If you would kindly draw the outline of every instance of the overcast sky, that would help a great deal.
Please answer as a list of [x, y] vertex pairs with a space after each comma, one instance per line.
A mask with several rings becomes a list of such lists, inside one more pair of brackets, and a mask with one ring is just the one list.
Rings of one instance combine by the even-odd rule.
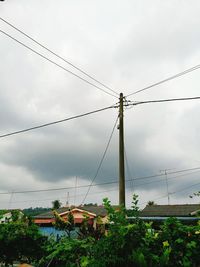
[[[131, 0], [121, 1], [111, 0], [60, 1], [44, 0], [6, 0], [0, 3], [0, 16], [61, 56], [111, 88], [118, 93], [122, 92], [127, 95], [200, 63], [199, 43], [200, 39], [200, 1], [172, 0], [165, 1]], [[20, 134], [6, 137], [0, 139], [0, 193], [10, 194], [0, 194], [0, 208], [19, 208], [41, 206], [51, 206], [52, 200], [59, 199], [64, 205], [68, 199], [70, 204], [81, 204], [88, 187], [79, 187], [90, 183], [96, 173], [118, 115], [118, 109], [111, 109], [78, 119]], [[126, 159], [126, 179], [140, 178], [126, 183], [126, 192], [127, 206], [130, 206], [133, 191], [139, 195], [140, 205], [144, 206], [146, 201], [153, 200], [159, 204], [168, 204], [166, 178], [167, 177], [171, 204], [199, 202], [199, 199], [190, 199], [188, 196], [200, 189], [199, 170], [178, 173], [182, 170], [200, 167], [200, 141], [199, 137], [200, 127], [199, 119], [200, 111], [200, 100], [194, 101], [141, 105], [125, 110], [125, 135]], [[35, 54], [6, 36], [0, 31], [0, 135], [80, 114], [115, 104], [118, 99], [80, 80]], [[92, 187], [85, 202], [102, 203], [103, 197], [109, 197], [113, 204], [118, 203], [118, 131], [116, 127], [106, 156], [94, 183], [117, 182]], [[127, 100], [137, 101], [199, 96], [200, 69], [177, 79], [128, 97]], [[102, 87], [70, 66], [43, 49], [0, 20], [0, 29], [54, 61], [98, 86]], [[76, 184], [78, 189], [69, 189], [37, 193], [16, 194], [15, 191], [74, 187]], [[141, 177], [164, 173], [160, 170], [176, 173], [154, 178], [142, 179]]]

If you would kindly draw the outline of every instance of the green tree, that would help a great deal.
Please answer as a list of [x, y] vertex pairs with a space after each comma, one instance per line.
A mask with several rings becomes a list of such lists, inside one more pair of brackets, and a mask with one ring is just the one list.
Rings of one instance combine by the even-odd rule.
[[33, 262], [37, 261], [42, 257], [44, 250], [44, 246], [46, 241], [46, 237], [42, 236], [38, 228], [35, 224], [28, 224], [23, 222], [17, 221], [18, 222], [13, 222], [2, 224], [0, 224], [0, 262], [4, 263], [7, 267], [10, 263], [12, 265], [14, 261], [20, 261]]
[[59, 200], [55, 200], [53, 201], [52, 202], [52, 209], [55, 210], [60, 208], [62, 204]]
[[27, 216], [32, 216], [32, 217], [37, 215], [51, 210], [51, 208], [47, 208], [37, 207], [34, 208], [30, 207], [31, 208], [27, 208], [22, 210], [23, 214], [25, 214]]
[[74, 218], [72, 212], [69, 211], [68, 215], [67, 216], [66, 220], [59, 215], [56, 211], [54, 211], [55, 221], [54, 225], [56, 229], [63, 231], [67, 232], [66, 233], [69, 238], [71, 237], [71, 232], [75, 230]]
[[18, 210], [12, 210], [11, 213], [12, 218], [11, 216], [13, 222], [15, 222], [19, 220], [20, 220], [20, 211]]
[[150, 206], [157, 205], [154, 201], [148, 201], [147, 205]]
[[85, 267], [90, 265], [87, 265], [89, 261], [87, 260], [90, 258], [91, 254], [90, 255], [91, 248], [93, 243], [89, 240], [87, 239], [83, 240], [79, 240], [70, 238], [64, 238], [64, 237], [58, 242], [54, 241], [56, 240], [51, 240], [46, 247], [47, 253], [37, 264], [38, 267], [44, 267], [48, 266], [59, 267], [81, 267], [79, 266]]
[[97, 203], [86, 203], [83, 205], [87, 207], [88, 206], [98, 206]]

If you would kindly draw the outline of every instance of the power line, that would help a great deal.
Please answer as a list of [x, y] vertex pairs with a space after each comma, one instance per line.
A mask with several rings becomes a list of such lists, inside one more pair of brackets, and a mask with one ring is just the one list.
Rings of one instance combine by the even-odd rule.
[[[150, 179], [160, 177], [165, 175], [163, 172], [163, 174], [161, 173], [159, 174], [157, 174], [148, 176], [138, 177], [126, 180], [127, 181], [131, 181], [131, 180], [133, 181], [146, 179]], [[168, 172], [168, 175], [181, 173], [184, 172], [195, 170], [199, 170], [200, 168], [200, 167], [194, 167], [196, 168], [192, 168], [184, 169], [176, 171]]]
[[[47, 192], [54, 191], [58, 191], [74, 189], [75, 187], [76, 186], [70, 186], [68, 187], [62, 187], [58, 188], [44, 189], [32, 190], [16, 191], [12, 191], [13, 194], [19, 194], [34, 193]], [[101, 185], [116, 184], [117, 182], [118, 181], [114, 181], [112, 182], [108, 182], [97, 184], [92, 184], [91, 186], [93, 187]], [[91, 185], [89, 184], [85, 185], [83, 185], [77, 186], [77, 188], [87, 188]], [[11, 194], [11, 192], [0, 192], [0, 195], [6, 195]]]
[[[15, 194], [16, 194], [35, 193], [53, 191], [57, 191], [73, 189], [75, 188], [75, 186], [72, 186], [68, 187], [54, 188], [48, 189], [30, 190], [19, 191], [5, 192], [0, 192], [0, 195], [7, 195], [12, 193]], [[127, 179], [126, 182], [130, 182], [131, 180], [135, 181], [136, 180], [148, 179], [157, 177], [164, 176], [164, 174], [157, 174], [153, 175], [147, 176], [132, 178], [134, 179]], [[194, 167], [196, 168], [191, 168], [179, 170], [178, 171], [168, 172], [168, 175], [184, 172], [195, 170], [199, 170], [200, 168], [200, 167]], [[115, 184], [119, 182], [115, 180], [115, 181], [101, 183], [93, 184], [91, 186], [93, 187], [106, 185], [113, 184]], [[82, 185], [76, 187], [78, 188], [86, 188], [90, 186], [91, 185], [89, 184], [87, 185]]]
[[185, 191], [186, 190], [189, 188], [199, 185], [200, 185], [200, 182], [197, 183], [183, 188], [183, 189], [175, 191], [169, 194], [174, 194]]
[[[27, 200], [15, 201], [15, 203], [19, 203], [23, 202], [21, 203], [30, 202], [37, 202], [53, 200], [52, 198], [47, 198], [49, 199], [41, 199]], [[90, 193], [92, 192], [90, 192], [89, 195], [100, 194], [110, 192], [111, 192], [119, 190], [117, 188], [115, 189], [107, 190]], [[169, 178], [169, 180], [184, 176], [189, 175], [191, 175], [200, 171], [197, 171], [195, 172], [184, 174], [179, 175]], [[162, 180], [152, 181], [153, 182], [144, 183], [137, 185], [134, 186], [138, 187], [150, 184], [151, 183], [160, 182], [164, 182], [163, 178]], [[78, 196], [85, 196], [85, 194], [77, 194], [79, 195], [75, 195]], [[67, 197], [60, 197], [60, 199], [64, 199]], [[75, 198], [73, 197], [75, 196], [71, 197], [69, 198], [71, 199]], [[13, 195], [14, 192], [9, 193]], [[5, 200], [4, 203], [7, 203]], [[2, 204], [2, 201], [1, 202]]]
[[[33, 199], [27, 200], [29, 199], [24, 200], [14, 201], [14, 203], [22, 203], [33, 202], [37, 202], [52, 201], [56, 199], [54, 198], [47, 198], [43, 199], [39, 198], [41, 199]], [[89, 195], [103, 194], [104, 193], [117, 191], [119, 189], [117, 188], [113, 189], [101, 191], [93, 192], [91, 193], [90, 191]], [[80, 196], [85, 196], [85, 194], [79, 194], [75, 196], [82, 197]], [[66, 197], [63, 196], [58, 198], [61, 199], [59, 200], [64, 199], [65, 201]], [[69, 196], [69, 199], [74, 199], [74, 196]], [[1, 203], [7, 203], [7, 201], [1, 201]]]
[[[168, 172], [168, 175], [182, 173], [182, 172], [186, 172], [196, 170], [200, 170], [200, 167], [194, 167], [196, 168], [192, 168], [184, 169], [176, 171]], [[150, 175], [151, 176], [137, 177], [132, 179], [132, 180], [136, 180], [149, 179], [158, 177], [166, 175], [164, 173], [162, 174], [161, 172], [160, 174]]]
[[200, 98], [200, 96], [197, 96], [195, 97], [178, 98], [166, 99], [152, 100], [142, 101], [126, 102], [128, 103], [124, 105], [126, 106], [134, 106], [142, 104], [157, 103], [167, 102], [178, 101], [182, 101], [195, 100], [199, 100]]
[[35, 126], [21, 130], [13, 132], [11, 132], [6, 134], [0, 135], [0, 138], [3, 138], [14, 135], [19, 134], [30, 131], [45, 127], [56, 124], [64, 122], [75, 119], [86, 116], [99, 112], [113, 108], [117, 107], [115, 106], [111, 106], [103, 108], [88, 112], [78, 115], [70, 117], [64, 119], [51, 122]]
[[112, 95], [114, 94], [108, 92], [102, 88], [96, 85], [82, 77], [75, 73], [71, 71], [64, 67], [52, 60], [40, 53], [35, 50], [22, 42], [18, 40], [4, 31], [2, 30], [0, 30], [0, 32], [7, 36], [8, 37], [21, 45], [34, 53], [38, 55], [49, 62], [55, 65], [61, 69], [67, 72], [81, 80], [90, 85], [102, 91], [107, 94], [116, 98], [119, 98], [115, 95]]
[[[171, 195], [181, 192], [185, 191], [189, 188], [191, 188], [195, 186], [200, 185], [200, 181], [199, 183], [194, 184], [183, 188], [183, 189], [175, 191], [169, 194]], [[164, 198], [165, 198], [169, 195], [165, 195], [161, 196], [157, 198], [153, 199], [153, 201]], [[138, 205], [142, 205], [148, 203], [148, 201], [146, 202], [141, 203]]]
[[42, 44], [32, 37], [15, 26], [1, 17], [0, 16], [0, 20], [1, 20], [5, 23], [10, 26], [14, 29], [22, 34], [44, 49], [52, 54], [62, 60], [66, 63], [73, 67], [77, 70], [79, 71], [91, 79], [107, 89], [112, 92], [118, 95], [118, 93], [108, 86], [98, 80], [84, 71], [84, 70], [76, 66], [72, 63], [56, 53]]
[[[37, 202], [53, 200], [52, 198], [47, 198], [49, 199], [41, 199], [27, 200], [15, 201], [15, 203], [19, 203], [32, 202]], [[117, 191], [119, 189], [112, 189], [110, 190], [99, 191], [97, 192], [89, 193], [89, 195], [100, 194], [104, 193]], [[198, 172], [200, 171], [198, 171], [186, 174], [184, 174], [180, 175], [169, 178], [169, 180], [184, 176], [193, 174]], [[199, 184], [199, 183], [188, 187], [174, 192], [169, 194], [175, 194], [177, 192], [187, 190], [189, 188]], [[165, 181], [163, 180], [157, 180], [159, 181], [154, 181], [137, 185], [135, 186], [137, 187], [143, 185], [145, 185], [156, 182]], [[153, 200], [161, 199], [167, 197], [167, 195], [163, 195], [165, 196], [160, 196]], [[79, 194], [76, 196], [83, 196], [86, 194]], [[144, 202], [138, 205], [142, 205], [149, 202]], [[65, 199], [65, 197], [60, 197], [60, 199]], [[10, 194], [16, 193], [12, 191]], [[70, 199], [72, 199], [75, 197], [70, 197]], [[7, 201], [4, 201], [3, 203], [7, 203]], [[1, 202], [2, 204], [2, 200]]]
[[[48, 199], [31, 200], [27, 200], [15, 201], [15, 203], [27, 202], [44, 201], [53, 200], [52, 198], [48, 198]], [[187, 190], [187, 189], [200, 184], [200, 183], [196, 183], [198, 184], [194, 184], [180, 190], [176, 191], [175, 191], [169, 194], [175, 194], [179, 192], [181, 192]], [[97, 194], [105, 193], [110, 192], [116, 191], [119, 189], [113, 189], [109, 190], [101, 191], [90, 193], [90, 195]], [[154, 199], [154, 201], [160, 199], [167, 197], [167, 195], [162, 195], [164, 196], [159, 196], [159, 197]], [[191, 174], [187, 174], [176, 176], [168, 179], [172, 179], [186, 175], [190, 175], [194, 173], [189, 173]], [[141, 203], [138, 205], [142, 205], [148, 203], [148, 201], [146, 202]], [[148, 184], [153, 182], [148, 182], [150, 183], [141, 184], [138, 186]], [[79, 194], [76, 196], [82, 196], [85, 194]], [[13, 191], [9, 194], [18, 193]], [[65, 197], [60, 197], [60, 199], [65, 199]], [[162, 181], [164, 180], [160, 180], [157, 182]], [[5, 200], [4, 203], [7, 203]], [[70, 197], [70, 199], [72, 198], [74, 197]], [[196, 173], [198, 172], [193, 172]], [[157, 181], [152, 181], [155, 182]]]
[[164, 83], [177, 78], [191, 72], [196, 70], [200, 68], [200, 64], [199, 64], [195, 66], [185, 70], [186, 71], [183, 71], [167, 78], [158, 82], [152, 84], [148, 86], [138, 90], [132, 93], [127, 95], [126, 97], [129, 97], [130, 96], [138, 93], [149, 89], [157, 86]]
[[[126, 146], [124, 150], [125, 158], [126, 165], [128, 176], [131, 177], [132, 176], [130, 170], [128, 158], [129, 157], [127, 157]], [[133, 192], [134, 190], [134, 184], [132, 179], [130, 182], [130, 185]]]
[[114, 133], [114, 131], [116, 127], [118, 121], [119, 115], [118, 115], [116, 120], [112, 129], [112, 131], [107, 144], [105, 150], [101, 159], [98, 167], [94, 177], [91, 182], [86, 193], [84, 198], [81, 204], [85, 204], [84, 203], [88, 195], [92, 185], [98, 175], [99, 172], [105, 157], [110, 144], [112, 138]]
[[[170, 178], [168, 178], [168, 180], [172, 180], [177, 178], [190, 175], [195, 174], [200, 172], [200, 170], [190, 173], [183, 174], [174, 176]], [[157, 180], [144, 183], [134, 185], [137, 187], [138, 187], [150, 184], [152, 183], [165, 182], [165, 180], [161, 179]]]

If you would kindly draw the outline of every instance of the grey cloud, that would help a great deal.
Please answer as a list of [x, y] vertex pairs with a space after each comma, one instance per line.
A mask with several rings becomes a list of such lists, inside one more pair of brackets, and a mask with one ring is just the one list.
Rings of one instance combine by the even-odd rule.
[[[5, 1], [0, 14], [11, 22], [76, 64], [91, 73], [110, 86], [126, 93], [144, 84], [159, 79], [188, 66], [197, 64], [199, 29], [200, 21], [198, 13], [199, 4], [196, 0], [193, 5], [184, 0], [180, 6], [180, 1], [157, 2], [141, 1], [129, 1], [125, 3], [118, 1], [93, 3], [89, 1], [74, 3], [47, 1], [13, 1]], [[1, 35], [0, 64], [0, 128], [2, 134], [12, 130], [16, 130], [82, 113], [116, 103], [117, 100], [79, 81]], [[16, 176], [15, 181], [32, 180], [31, 186], [36, 187], [53, 183], [61, 184], [77, 176], [87, 184], [94, 176], [118, 112], [117, 110], [105, 112], [47, 128], [0, 140], [1, 151], [0, 162], [7, 167], [0, 167], [4, 175], [1, 180], [4, 189], [10, 188], [9, 175], [19, 168], [23, 170]], [[199, 110], [197, 104], [191, 104], [191, 109], [184, 105], [141, 106], [125, 112], [125, 122], [126, 150], [132, 177], [136, 177], [149, 175], [159, 172], [160, 169], [175, 168], [179, 169], [193, 166], [197, 163], [199, 155], [198, 149], [199, 145], [198, 134], [199, 130], [198, 119]], [[191, 95], [198, 94], [199, 73], [193, 74], [187, 79], [181, 79], [162, 87], [152, 89], [148, 91], [149, 98]], [[117, 179], [118, 166], [118, 139], [116, 131], [106, 158], [96, 182], [102, 182]], [[137, 189], [148, 194], [154, 191], [165, 193], [166, 189], [164, 182], [140, 185]], [[183, 179], [181, 184], [175, 179], [169, 190], [177, 190], [192, 183], [196, 178], [195, 174], [188, 179]], [[143, 99], [143, 93], [130, 99]], [[134, 184], [143, 184], [143, 179]], [[181, 198], [183, 193], [176, 195]], [[132, 184], [128, 183], [128, 189]]]

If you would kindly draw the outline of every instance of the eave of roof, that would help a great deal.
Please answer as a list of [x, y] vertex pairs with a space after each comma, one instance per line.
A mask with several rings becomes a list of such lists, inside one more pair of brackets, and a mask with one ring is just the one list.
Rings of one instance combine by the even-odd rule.
[[148, 205], [140, 212], [140, 216], [142, 217], [146, 217], [150, 216], [155, 217], [168, 217], [173, 216], [178, 217], [176, 216], [185, 217], [189, 217], [195, 214], [194, 213], [194, 212], [199, 210], [200, 208], [200, 204], [181, 204], [177, 205], [156, 205], [148, 206]]
[[[147, 216], [145, 217], [139, 217], [139, 219], [149, 221], [149, 220], [154, 221], [163, 221], [168, 219], [173, 217], [167, 217], [165, 216], [161, 217], [157, 216], [151, 217], [152, 216]], [[200, 219], [199, 217], [174, 217], [177, 219], [181, 221], [199, 221]], [[137, 218], [135, 217], [129, 217], [126, 219], [130, 220], [134, 220]]]
[[[84, 207], [76, 207], [72, 208], [71, 211], [78, 211], [84, 213], [89, 213], [87, 214], [94, 217], [98, 216], [102, 216], [103, 217], [107, 215], [107, 212], [105, 208], [104, 207], [94, 206], [86, 206]], [[54, 218], [54, 216], [53, 211], [50, 211], [34, 216], [34, 218], [49, 218]], [[57, 213], [62, 216], [63, 215], [67, 214], [70, 210], [68, 207], [64, 207], [56, 210]]]

